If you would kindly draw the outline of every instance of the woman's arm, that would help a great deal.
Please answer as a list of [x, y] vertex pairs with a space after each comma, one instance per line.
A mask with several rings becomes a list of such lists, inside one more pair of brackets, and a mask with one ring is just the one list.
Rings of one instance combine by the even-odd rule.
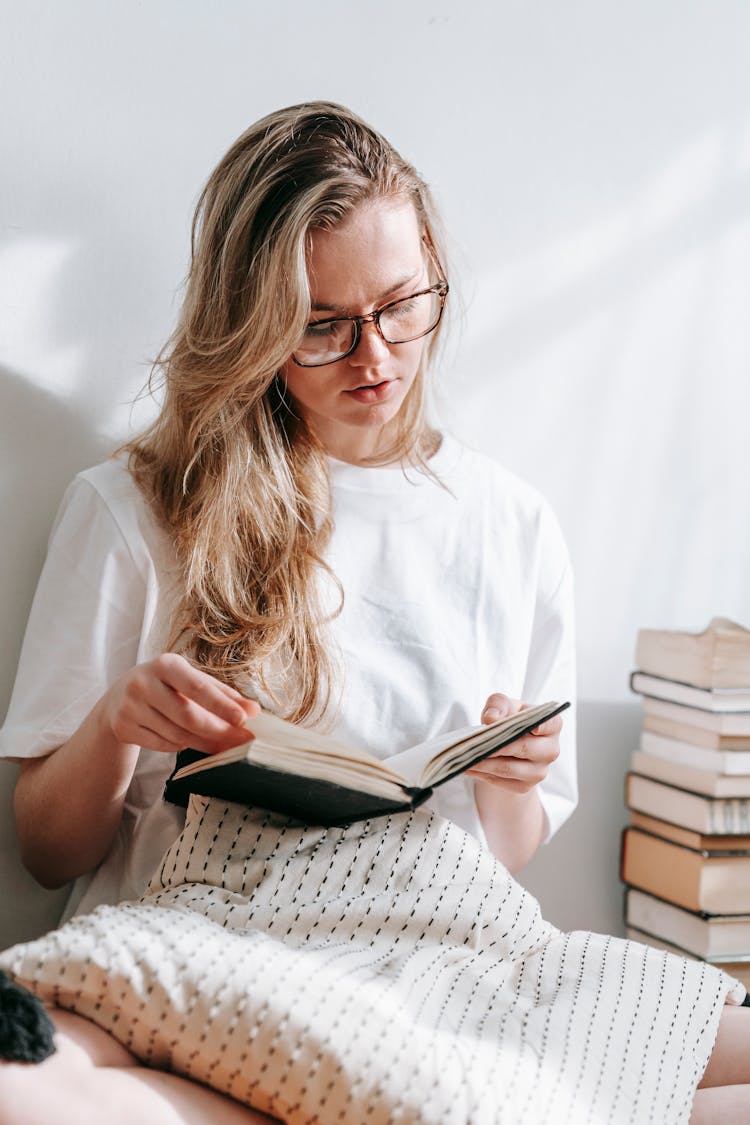
[[[559, 738], [563, 723], [562, 716], [555, 716], [526, 736], [485, 759], [466, 773], [476, 779], [475, 800], [489, 848], [513, 874], [530, 861], [547, 834], [547, 823], [537, 787], [561, 752]], [[482, 722], [491, 722], [524, 709], [525, 705], [496, 692], [488, 700], [482, 715]]]
[[[513, 873], [523, 867], [572, 812], [577, 801], [575, 739], [575, 707], [556, 717], [472, 770], [476, 780], [475, 801], [490, 849]], [[545, 505], [537, 532], [539, 557], [537, 590], [524, 677], [516, 679], [521, 697], [534, 703], [549, 700], [576, 702], [573, 579], [568, 553], [557, 521]], [[522, 709], [526, 705], [501, 694], [490, 695], [481, 718], [484, 723]]]
[[531, 860], [544, 839], [546, 828], [544, 812], [536, 790], [521, 794], [501, 792], [491, 782], [478, 781], [475, 796], [480, 817], [490, 850], [513, 875]]
[[68, 740], [49, 756], [23, 762], [14, 794], [14, 809], [22, 859], [32, 874], [46, 887], [56, 887], [95, 868], [107, 854], [120, 824], [126, 793], [136, 766], [140, 746], [169, 753], [188, 746], [211, 753], [247, 741], [251, 736], [242, 725], [247, 716], [256, 712], [258, 706], [176, 654], [166, 654], [130, 670], [111, 686]]
[[54, 526], [29, 617], [12, 698], [0, 736], [0, 756], [22, 761], [13, 800], [22, 858], [34, 876], [46, 886], [55, 886], [94, 869], [104, 859], [116, 836], [141, 747], [170, 753], [188, 745], [211, 751], [248, 740], [248, 732], [238, 730], [248, 713], [241, 696], [176, 654], [158, 655], [159, 637], [166, 637], [172, 608], [173, 559], [171, 546], [121, 461], [109, 461], [77, 477], [66, 492]]

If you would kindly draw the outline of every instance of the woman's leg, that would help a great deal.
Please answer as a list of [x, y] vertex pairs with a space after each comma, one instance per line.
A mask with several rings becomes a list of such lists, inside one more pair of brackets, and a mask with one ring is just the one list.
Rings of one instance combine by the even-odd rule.
[[700, 1088], [744, 1084], [750, 1084], [750, 1007], [725, 1005], [722, 1012], [713, 1051], [699, 1086]]
[[132, 1055], [106, 1032], [82, 1017], [56, 1009], [49, 1012], [55, 1025], [57, 1052], [40, 1064], [0, 1063], [0, 1125], [88, 1125], [100, 1125], [105, 1116], [109, 1125], [131, 1125], [135, 1122], [147, 1122], [151, 1125], [266, 1125], [274, 1119], [248, 1108], [204, 1086], [168, 1073], [141, 1067]]
[[713, 1051], [705, 1072], [695, 1096], [689, 1125], [746, 1125], [750, 1120], [750, 1008], [727, 1005], [723, 1010]]

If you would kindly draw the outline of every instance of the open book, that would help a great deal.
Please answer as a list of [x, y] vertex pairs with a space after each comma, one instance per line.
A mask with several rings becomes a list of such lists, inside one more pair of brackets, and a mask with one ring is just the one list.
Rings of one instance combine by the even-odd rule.
[[319, 732], [293, 724], [264, 711], [245, 723], [255, 737], [247, 743], [211, 756], [187, 749], [178, 754], [175, 769], [165, 785], [165, 799], [185, 806], [191, 792], [279, 812], [308, 824], [331, 826], [414, 808], [429, 798], [435, 788], [501, 748], [515, 741], [571, 705], [551, 702], [529, 708], [488, 725], [474, 726], [444, 733], [382, 761], [363, 750], [342, 744]]

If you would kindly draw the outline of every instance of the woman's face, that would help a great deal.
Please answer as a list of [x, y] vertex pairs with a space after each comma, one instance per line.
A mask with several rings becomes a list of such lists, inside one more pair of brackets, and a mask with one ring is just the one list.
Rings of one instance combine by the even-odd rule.
[[[365, 315], [389, 302], [409, 296], [430, 284], [416, 212], [411, 202], [400, 199], [382, 199], [361, 206], [343, 223], [334, 229], [313, 231], [308, 266], [312, 310], [311, 322], [338, 316]], [[383, 340], [372, 322], [364, 324], [357, 349], [345, 358], [320, 367], [302, 368], [289, 359], [281, 373], [297, 408], [328, 453], [341, 460], [356, 462], [378, 452], [383, 427], [395, 418], [416, 375], [427, 338], [390, 346]]]

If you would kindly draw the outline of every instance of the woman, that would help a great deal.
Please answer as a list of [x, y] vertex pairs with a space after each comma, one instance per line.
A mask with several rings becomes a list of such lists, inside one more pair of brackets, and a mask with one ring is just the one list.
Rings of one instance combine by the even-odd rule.
[[[288, 1120], [401, 1120], [542, 1121], [564, 1106], [569, 1120], [622, 1120], [664, 1087], [675, 1028], [688, 1054], [662, 1120], [684, 1120], [718, 1027], [718, 1045], [696, 1097], [692, 1121], [729, 1120], [729, 1102], [746, 1105], [750, 1017], [721, 1003], [744, 992], [719, 972], [594, 935], [557, 935], [506, 871], [521, 867], [576, 803], [571, 727], [557, 719], [441, 790], [432, 812], [328, 833], [295, 828], [203, 801], [191, 806], [187, 822], [160, 798], [176, 750], [189, 746], [210, 752], [246, 741], [245, 719], [261, 704], [300, 722], [317, 722], [385, 757], [437, 731], [572, 693], [570, 570], [557, 525], [533, 490], [434, 430], [426, 420], [427, 377], [448, 292], [444, 256], [427, 187], [385, 140], [342, 107], [317, 102], [271, 114], [239, 139], [212, 175], [198, 205], [190, 279], [181, 321], [164, 356], [165, 398], [158, 420], [121, 458], [80, 476], [65, 500], [34, 606], [1, 750], [22, 762], [14, 805], [24, 861], [46, 886], [78, 878], [77, 919], [51, 939], [7, 952], [1, 963], [39, 993], [95, 1020], [56, 1009], [59, 1051], [37, 1068], [0, 1067], [0, 1092], [10, 1122], [89, 1117], [111, 1089], [123, 1113], [151, 1121], [263, 1120], [209, 1088], [137, 1062], [178, 1070]], [[612, 1060], [592, 1048], [594, 1018], [578, 995], [601, 995], [611, 1041], [662, 1051], [661, 1073], [624, 1075], [613, 1096], [604, 1093]], [[406, 1008], [419, 995], [412, 1031], [386, 1069], [368, 1071], [389, 1040], [391, 991]], [[176, 1021], [162, 963], [188, 932], [195, 935], [169, 980], [179, 990], [199, 963], [186, 1014]], [[660, 983], [662, 1007], [617, 1013], [634, 964], [642, 987]], [[113, 962], [91, 967], [110, 933], [136, 958], [117, 985]], [[423, 1063], [436, 1092], [428, 1106], [398, 1069], [406, 1059], [407, 1073]], [[464, 1025], [477, 1048], [465, 1068], [453, 1073]], [[378, 961], [399, 966], [394, 976], [375, 975], [365, 955], [385, 939]], [[278, 886], [305, 858], [290, 911]], [[429, 957], [424, 935], [446, 910], [454, 910]], [[412, 1056], [416, 1028], [429, 1037], [428, 1059]], [[321, 939], [328, 902], [348, 903]], [[361, 958], [333, 973], [342, 943]], [[158, 990], [166, 990], [164, 1018], [148, 1023]], [[222, 1008], [222, 998], [232, 979], [252, 981]], [[247, 1062], [247, 1037], [257, 1033], [265, 1048]], [[412, 979], [404, 966], [425, 954], [428, 966]], [[110, 911], [103, 904], [138, 899], [156, 869], [142, 902]], [[317, 974], [337, 1001], [325, 1012]], [[240, 978], [252, 930], [251, 977]], [[320, 907], [322, 887], [339, 879], [335, 894]], [[492, 981], [479, 1019], [471, 1006]], [[207, 1034], [225, 1020], [220, 1049]], [[545, 1055], [558, 1033], [566, 1048]], [[570, 1092], [572, 1058], [581, 1089]], [[205, 983], [219, 967], [217, 992]]]

